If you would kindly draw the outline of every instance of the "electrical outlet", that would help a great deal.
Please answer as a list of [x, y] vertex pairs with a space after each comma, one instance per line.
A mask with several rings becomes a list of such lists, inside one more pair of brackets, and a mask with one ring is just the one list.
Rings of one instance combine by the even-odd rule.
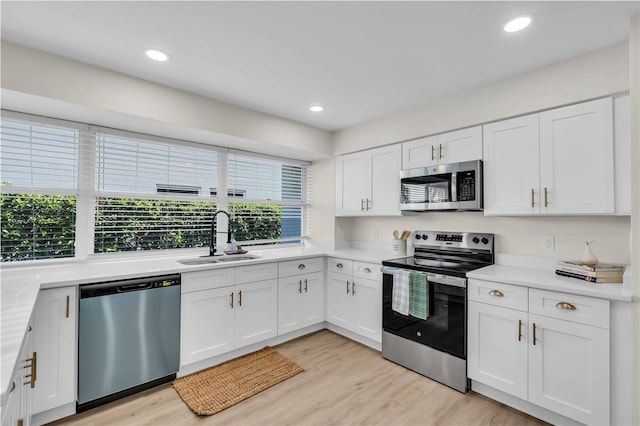
[[345, 238], [345, 231], [344, 227], [340, 226], [338, 228], [338, 237], [341, 238]]
[[546, 251], [554, 251], [554, 237], [552, 236], [544, 236], [543, 239], [543, 246]]

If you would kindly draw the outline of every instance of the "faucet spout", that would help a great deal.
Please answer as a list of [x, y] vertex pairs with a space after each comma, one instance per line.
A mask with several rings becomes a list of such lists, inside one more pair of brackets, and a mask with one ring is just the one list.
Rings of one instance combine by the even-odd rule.
[[222, 210], [217, 210], [214, 214], [212, 218], [211, 227], [211, 237], [209, 249], [209, 256], [216, 256], [216, 244], [215, 242], [217, 233], [216, 230], [216, 219], [218, 214], [222, 213], [227, 216], [228, 222], [228, 227], [226, 232], [227, 236], [227, 244], [231, 244], [232, 237], [231, 220], [230, 216], [226, 211]]

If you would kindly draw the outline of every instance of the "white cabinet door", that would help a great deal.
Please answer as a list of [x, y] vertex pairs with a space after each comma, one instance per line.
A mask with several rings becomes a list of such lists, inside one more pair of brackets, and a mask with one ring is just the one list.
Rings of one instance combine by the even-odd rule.
[[484, 140], [483, 164], [484, 168], [484, 214], [489, 215], [497, 215], [536, 214], [540, 213], [539, 174], [539, 134], [538, 113], [494, 123], [483, 126]]
[[37, 381], [33, 391], [33, 414], [38, 413], [72, 403], [76, 400], [75, 394], [76, 376], [76, 287], [71, 287], [44, 290], [39, 293], [33, 317], [33, 349], [38, 355], [37, 370]]
[[438, 164], [437, 147], [437, 136], [431, 136], [402, 143], [402, 169], [422, 168]]
[[440, 164], [447, 164], [459, 162], [478, 160], [482, 159], [482, 126], [478, 126], [438, 135], [437, 159]]
[[382, 322], [382, 282], [360, 278], [354, 278], [352, 285], [353, 313], [351, 330], [359, 334], [369, 338], [377, 342], [381, 342]]
[[371, 187], [371, 156], [366, 152], [341, 156], [336, 159], [336, 216], [358, 216], [366, 214], [366, 199], [370, 197]]
[[32, 403], [32, 395], [33, 389], [30, 384], [32, 371], [33, 346], [32, 333], [33, 328], [30, 323], [24, 338], [20, 352], [15, 372], [7, 394], [5, 403], [2, 408], [2, 426], [16, 426], [20, 420], [23, 426], [27, 426], [31, 424]]
[[540, 181], [542, 212], [550, 214], [602, 214], [613, 213], [614, 209], [613, 135], [612, 98], [605, 98], [540, 113]]
[[235, 308], [235, 320], [236, 328], [235, 347], [238, 348], [258, 342], [276, 336], [278, 320], [277, 321], [278, 309], [277, 307], [278, 299], [277, 295], [278, 283], [276, 279], [262, 281], [240, 285], [236, 285], [237, 305]]
[[388, 216], [401, 215], [400, 206], [400, 184], [401, 150], [400, 144], [395, 144], [390, 146], [371, 150], [371, 174], [369, 178], [371, 183], [371, 194], [365, 198], [365, 206], [369, 215]]
[[237, 301], [233, 299], [235, 295], [233, 286], [226, 287], [181, 294], [181, 328], [180, 365], [186, 365], [233, 350], [235, 346], [234, 339], [235, 334], [234, 329], [235, 322], [234, 315]]
[[399, 174], [401, 166], [401, 148], [400, 144], [384, 147], [338, 157], [336, 161], [336, 216], [393, 215], [400, 215], [399, 205], [400, 195], [400, 181]]
[[298, 329], [302, 328], [302, 291], [303, 281], [302, 276], [298, 275], [279, 279], [278, 290], [278, 335], [284, 334]]
[[325, 288], [322, 271], [306, 275], [302, 283], [302, 307], [301, 311], [302, 325], [304, 327], [322, 322], [325, 318]]
[[630, 129], [631, 118], [630, 95], [625, 95], [614, 98], [614, 156], [615, 174], [614, 178], [615, 194], [615, 212], [619, 215], [631, 215], [631, 146]]
[[326, 307], [327, 313], [327, 321], [343, 328], [349, 329], [352, 322], [352, 303], [351, 289], [352, 281], [351, 276], [333, 273], [327, 273], [327, 287], [326, 291], [327, 297]]
[[609, 408], [610, 402], [610, 351], [609, 330], [546, 317], [529, 313], [530, 328], [535, 325], [535, 335], [531, 336], [529, 359], [529, 398], [531, 402], [586, 424], [610, 424]]
[[476, 302], [468, 301], [468, 377], [525, 400], [527, 399], [527, 382], [528, 342], [527, 335], [526, 312]]

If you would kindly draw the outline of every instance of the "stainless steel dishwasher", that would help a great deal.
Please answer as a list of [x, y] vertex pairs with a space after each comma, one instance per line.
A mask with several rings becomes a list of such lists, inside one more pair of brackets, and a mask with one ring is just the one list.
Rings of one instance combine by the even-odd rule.
[[78, 363], [78, 412], [83, 411], [174, 379], [179, 366], [180, 318], [180, 274], [80, 285]]

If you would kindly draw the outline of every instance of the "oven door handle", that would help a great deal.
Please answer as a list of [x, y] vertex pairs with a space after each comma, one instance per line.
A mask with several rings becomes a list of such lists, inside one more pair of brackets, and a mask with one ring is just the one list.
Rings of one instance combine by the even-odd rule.
[[419, 271], [414, 271], [407, 269], [390, 267], [386, 266], [382, 266], [380, 271], [384, 274], [389, 274], [393, 275], [396, 271], [405, 270], [409, 272], [416, 272], [428, 275], [427, 276], [427, 280], [431, 283], [435, 283], [463, 288], [467, 288], [467, 282], [466, 278], [431, 273]]

